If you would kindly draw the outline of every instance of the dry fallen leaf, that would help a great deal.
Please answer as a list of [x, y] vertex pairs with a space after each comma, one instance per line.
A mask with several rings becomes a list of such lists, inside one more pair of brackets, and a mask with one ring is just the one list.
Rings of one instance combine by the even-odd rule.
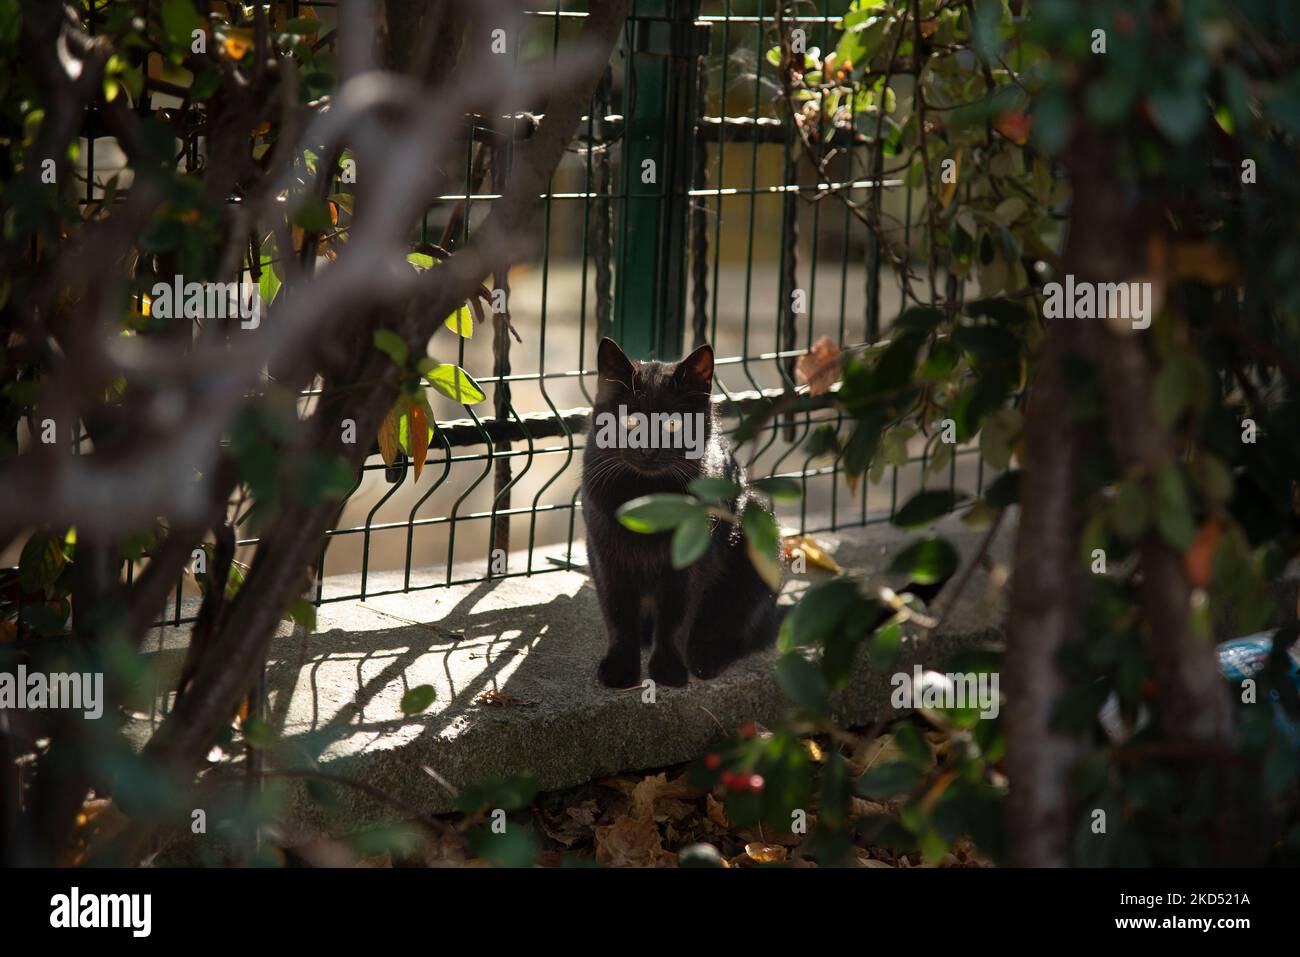
[[993, 120], [993, 128], [1017, 145], [1023, 145], [1027, 142], [1033, 123], [1031, 116], [1022, 112], [1008, 111], [1000, 114]]
[[857, 847], [853, 861], [853, 866], [864, 868], [875, 868], [894, 869], [889, 863], [871, 857], [867, 851]]
[[727, 816], [724, 803], [716, 799], [713, 795], [709, 793], [706, 797], [706, 811], [708, 820], [718, 828], [725, 831], [730, 829], [730, 823]]
[[533, 702], [524, 701], [515, 697], [507, 692], [488, 689], [478, 695], [476, 699], [481, 704], [503, 707], [516, 706], [531, 706]]
[[563, 815], [553, 816], [541, 811], [536, 815], [543, 830], [550, 838], [567, 847], [571, 847], [580, 841], [592, 839], [597, 818], [598, 804], [594, 799], [589, 799], [576, 806], [565, 808]]
[[1204, 523], [1197, 533], [1193, 542], [1184, 555], [1184, 564], [1189, 578], [1193, 585], [1205, 589], [1210, 583], [1214, 556], [1223, 534], [1223, 529], [1219, 522], [1212, 518]]
[[613, 825], [595, 828], [596, 859], [605, 866], [655, 867], [665, 860], [667, 855], [662, 846], [658, 829], [649, 815], [641, 816], [630, 814], [619, 819]]
[[398, 413], [395, 405], [388, 413], [381, 425], [378, 438], [382, 458], [386, 466], [391, 466], [395, 463], [398, 449]]
[[855, 778], [871, 767], [899, 760], [906, 760], [906, 755], [894, 742], [894, 734], [883, 734], [857, 750], [845, 760], [851, 775]]
[[800, 356], [796, 364], [796, 375], [799, 380], [808, 385], [812, 395], [825, 394], [840, 377], [840, 346], [827, 336], [822, 336], [805, 355]]
[[745, 845], [745, 852], [750, 858], [759, 863], [775, 863], [785, 861], [788, 851], [784, 846], [777, 844], [755, 843]]
[[806, 562], [818, 568], [838, 574], [843, 570], [834, 560], [810, 535], [791, 535], [783, 538], [781, 542], [783, 557], [787, 562], [793, 562], [797, 554], [802, 554]]
[[848, 818], [851, 823], [864, 815], [887, 815], [891, 812], [886, 805], [854, 796], [850, 796], [848, 812]]

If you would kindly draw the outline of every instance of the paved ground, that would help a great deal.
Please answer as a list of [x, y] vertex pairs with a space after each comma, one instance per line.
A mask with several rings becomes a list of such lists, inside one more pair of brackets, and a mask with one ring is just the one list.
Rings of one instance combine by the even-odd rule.
[[[585, 573], [568, 569], [545, 574], [322, 606], [316, 634], [293, 634], [287, 624], [273, 646], [268, 675], [272, 720], [283, 739], [273, 762], [282, 767], [314, 767], [359, 778], [429, 812], [449, 810], [451, 795], [426, 768], [454, 787], [478, 780], [529, 773], [543, 790], [569, 786], [614, 772], [666, 765], [699, 756], [717, 736], [748, 721], [773, 723], [785, 705], [771, 672], [772, 651], [745, 659], [711, 681], [657, 690], [654, 703], [644, 703], [641, 691], [612, 691], [599, 685], [593, 674], [605, 644], [595, 593]], [[895, 671], [940, 664], [947, 650], [993, 637], [1003, 610], [990, 596], [986, 571], [978, 569], [941, 635], [907, 642]], [[876, 580], [894, 552], [912, 537], [879, 525], [819, 537], [846, 569]], [[870, 722], [888, 707], [888, 675], [868, 668], [865, 657], [838, 704], [840, 722], [850, 726]], [[173, 685], [185, 634], [169, 628], [158, 651], [163, 688]], [[418, 716], [404, 717], [399, 704], [408, 689], [427, 684], [437, 689], [437, 701]], [[353, 823], [375, 817], [379, 807], [362, 793], [345, 793], [346, 815]], [[293, 796], [293, 818], [317, 825], [315, 806], [300, 788]], [[976, 549], [980, 536], [957, 524], [949, 533], [967, 556]], [[827, 573], [814, 571], [787, 583], [786, 601]], [[400, 574], [382, 573], [370, 579], [374, 590], [401, 585]], [[993, 553], [1005, 557], [1012, 536], [1004, 530]], [[134, 733], [141, 737], [149, 727], [139, 721]], [[941, 594], [933, 606], [941, 611], [947, 599]]]

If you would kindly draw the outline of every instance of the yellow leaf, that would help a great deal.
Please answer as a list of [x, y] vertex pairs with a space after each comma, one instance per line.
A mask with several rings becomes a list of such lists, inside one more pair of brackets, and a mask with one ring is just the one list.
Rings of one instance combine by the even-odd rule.
[[945, 208], [949, 206], [955, 194], [959, 181], [963, 150], [959, 147], [953, 155], [954, 165], [952, 169], [951, 182], [943, 181], [941, 193], [942, 206]]
[[382, 458], [386, 465], [391, 466], [395, 463], [398, 449], [398, 416], [396, 407], [390, 409], [381, 426], [378, 438]]
[[238, 60], [243, 58], [252, 46], [251, 35], [246, 31], [228, 33], [224, 42], [225, 53], [232, 59]]
[[829, 554], [825, 552], [811, 536], [803, 535], [790, 535], [782, 539], [782, 548], [787, 561], [792, 561], [796, 553], [802, 553], [807, 563], [824, 570], [834, 573], [840, 573], [842, 569]]
[[774, 863], [784, 861], [787, 855], [787, 850], [784, 846], [777, 844], [765, 844], [753, 842], [745, 845], [745, 852], [752, 859], [760, 863]]
[[409, 431], [409, 441], [414, 468], [414, 479], [418, 481], [427, 457], [429, 445], [429, 426], [422, 407], [418, 404], [412, 403], [408, 411]]
[[452, 314], [444, 320], [445, 327], [463, 338], [473, 338], [473, 321], [469, 305], [464, 303]]

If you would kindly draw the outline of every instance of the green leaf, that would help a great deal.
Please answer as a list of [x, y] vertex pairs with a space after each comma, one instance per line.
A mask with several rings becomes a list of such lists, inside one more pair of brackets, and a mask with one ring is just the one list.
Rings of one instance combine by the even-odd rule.
[[892, 664], [901, 649], [903, 633], [902, 623], [898, 621], [891, 621], [881, 626], [872, 637], [869, 647], [870, 660], [879, 667], [886, 667]]
[[468, 303], [461, 306], [452, 314], [444, 320], [444, 324], [449, 330], [466, 339], [473, 338], [473, 319], [470, 307]]
[[859, 604], [860, 596], [857, 586], [852, 580], [840, 578], [811, 587], [788, 614], [782, 625], [788, 624], [788, 634], [787, 643], [783, 650], [791, 650], [795, 647], [818, 644], [824, 641], [839, 625], [849, 612]]
[[1143, 535], [1150, 519], [1146, 492], [1142, 484], [1134, 480], [1128, 480], [1118, 484], [1117, 493], [1111, 505], [1111, 525], [1117, 533], [1130, 541], [1135, 541]]
[[934, 757], [930, 745], [921, 735], [914, 724], [900, 723], [896, 727], [892, 742], [908, 760], [919, 767], [928, 767], [934, 764]]
[[536, 838], [533, 833], [517, 826], [511, 827], [499, 833], [493, 831], [485, 825], [472, 831], [469, 840], [472, 853], [498, 867], [507, 868], [524, 868], [532, 866], [536, 852]]
[[299, 597], [292, 601], [287, 610], [287, 615], [294, 623], [308, 632], [315, 632], [317, 625], [317, 611], [314, 603], [305, 598]]
[[791, 478], [771, 477], [758, 480], [752, 483], [753, 487], [766, 495], [773, 501], [793, 504], [799, 502], [802, 498], [802, 489], [800, 483]]
[[413, 687], [404, 694], [400, 703], [401, 710], [404, 715], [409, 716], [423, 712], [436, 700], [436, 690], [433, 685], [426, 684]]
[[734, 500], [741, 493], [741, 487], [736, 483], [726, 479], [708, 476], [704, 476], [693, 480], [687, 488], [690, 493], [701, 499], [714, 502], [725, 502]]
[[820, 669], [796, 651], [782, 655], [776, 662], [775, 671], [778, 682], [784, 692], [795, 705], [822, 713], [829, 709], [829, 688], [823, 674]]
[[636, 498], [627, 502], [618, 509], [617, 516], [622, 525], [635, 532], [644, 533], [662, 532], [675, 527], [693, 516], [706, 514], [700, 503], [690, 496], [668, 493], [659, 493]]
[[285, 23], [284, 28], [285, 32], [303, 35], [308, 35], [319, 32], [322, 25], [320, 20], [304, 18], [291, 18]]
[[408, 348], [404, 340], [396, 333], [391, 330], [382, 328], [376, 330], [373, 335], [373, 342], [376, 347], [388, 355], [399, 368], [405, 367], [409, 354]]
[[453, 364], [440, 364], [425, 373], [425, 377], [438, 392], [462, 404], [474, 404], [485, 400], [486, 396], [472, 377], [461, 368]]
[[916, 584], [925, 585], [944, 581], [954, 574], [961, 562], [956, 548], [944, 539], [932, 537], [917, 541], [896, 555], [888, 569], [889, 573], [906, 575], [909, 581]]
[[783, 569], [778, 556], [779, 544], [779, 533], [774, 516], [752, 500], [746, 507], [742, 517], [742, 527], [745, 537], [747, 552], [752, 563], [760, 576], [775, 593], [781, 590]]
[[923, 771], [914, 765], [899, 761], [894, 761], [869, 769], [860, 776], [855, 783], [855, 789], [860, 796], [873, 800], [887, 800], [911, 791], [922, 779]]
[[891, 520], [895, 526], [906, 529], [913, 529], [930, 524], [953, 510], [957, 503], [967, 498], [965, 493], [942, 490], [924, 490], [917, 493], [900, 508]]
[[1196, 535], [1196, 528], [1191, 511], [1191, 505], [1185, 484], [1178, 467], [1168, 463], [1159, 474], [1156, 487], [1156, 524], [1162, 538], [1171, 546], [1185, 552], [1191, 545]]
[[1208, 114], [1208, 110], [1203, 91], [1192, 88], [1161, 90], [1151, 94], [1150, 99], [1152, 118], [1156, 126], [1175, 144], [1184, 145], [1191, 141], [1199, 132]]
[[18, 0], [0, 0], [0, 41], [9, 44], [15, 43], [19, 36], [21, 23], [21, 13]]
[[264, 307], [269, 306], [274, 299], [281, 287], [281, 278], [276, 269], [276, 248], [273, 240], [268, 240], [262, 247], [259, 264], [260, 274], [258, 282], [260, 298]]
[[685, 568], [697, 561], [708, 550], [711, 539], [712, 522], [707, 513], [698, 510], [678, 525], [671, 541], [671, 560], [674, 568]]
[[1023, 197], [1013, 195], [999, 203], [993, 213], [994, 220], [1004, 226], [1010, 226], [1028, 211], [1028, 204]]
[[880, 437], [879, 423], [873, 419], [863, 419], [858, 422], [845, 447], [842, 461], [846, 473], [851, 476], [861, 475], [874, 457]]
[[170, 43], [175, 46], [190, 48], [192, 41], [192, 31], [201, 27], [198, 14], [189, 0], [163, 0], [161, 11], [163, 27]]
[[1153, 391], [1154, 412], [1159, 423], [1166, 429], [1173, 429], [1187, 410], [1197, 411], [1204, 406], [1209, 390], [1209, 374], [1195, 357], [1187, 355], [1174, 355], [1166, 362], [1157, 375]]
[[908, 453], [907, 444], [917, 431], [915, 427], [908, 425], [898, 425], [882, 435], [876, 463], [882, 467], [886, 465], [904, 466], [908, 459]]
[[275, 733], [273, 727], [268, 721], [258, 718], [251, 718], [243, 723], [242, 729], [245, 741], [250, 746], [256, 749], [265, 749], [271, 746], [275, 740]]
[[980, 451], [985, 460], [996, 469], [1003, 470], [1009, 467], [1015, 441], [1018, 439], [1023, 428], [1023, 417], [1019, 411], [1010, 407], [1003, 407], [985, 416], [981, 427], [980, 442]]
[[328, 232], [332, 225], [329, 209], [325, 202], [318, 197], [310, 196], [301, 201], [295, 210], [293, 220], [294, 224], [302, 228], [305, 232], [319, 234]]
[[902, 312], [895, 321], [893, 327], [894, 334], [906, 333], [915, 337], [926, 337], [946, 318], [943, 311], [932, 307], [924, 306], [912, 306]]
[[984, 501], [990, 508], [1004, 508], [1019, 502], [1022, 471], [1017, 469], [1007, 471], [997, 477], [990, 485], [984, 495]]
[[38, 532], [29, 539], [22, 550], [19, 561], [19, 585], [26, 593], [36, 593], [54, 581], [62, 571], [66, 562], [61, 542], [53, 535]]
[[462, 788], [455, 801], [457, 809], [466, 814], [472, 814], [484, 808], [498, 808], [508, 811], [519, 810], [532, 802], [537, 792], [536, 782], [531, 777], [522, 774], [499, 779], [494, 779], [478, 784], [472, 784]]
[[804, 449], [810, 457], [814, 457], [838, 453], [840, 446], [838, 433], [833, 424], [823, 424], [811, 431], [804, 443]]

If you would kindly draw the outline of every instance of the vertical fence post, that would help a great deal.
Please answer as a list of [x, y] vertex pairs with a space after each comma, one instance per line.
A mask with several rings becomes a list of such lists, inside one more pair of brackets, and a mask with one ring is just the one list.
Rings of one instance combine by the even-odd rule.
[[638, 358], [675, 359], [683, 345], [687, 282], [687, 221], [693, 140], [697, 105], [698, 59], [707, 53], [707, 29], [694, 26], [700, 0], [638, 0], [630, 21], [624, 91], [625, 132], [620, 167], [621, 204], [618, 211], [613, 334], [627, 352]]

